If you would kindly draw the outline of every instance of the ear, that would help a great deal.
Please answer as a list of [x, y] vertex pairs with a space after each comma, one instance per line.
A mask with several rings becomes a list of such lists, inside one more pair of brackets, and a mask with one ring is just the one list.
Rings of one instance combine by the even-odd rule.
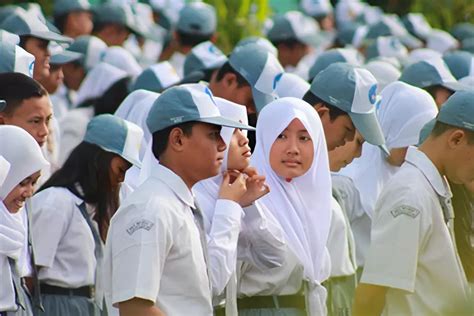
[[210, 41], [214, 44], [216, 44], [218, 39], [218, 33], [216, 32], [211, 36]]
[[223, 80], [221, 80], [226, 87], [232, 87], [232, 86], [237, 84], [237, 78], [235, 74], [233, 73], [226, 73], [222, 79]]
[[320, 103], [318, 103], [313, 106], [320, 117], [321, 118], [322, 118], [326, 115], [329, 115], [329, 109], [325, 106], [324, 106]]
[[465, 132], [461, 129], [455, 129], [449, 134], [448, 139], [448, 146], [453, 149], [457, 148], [460, 145], [466, 142], [467, 142], [467, 136]]
[[184, 149], [186, 142], [186, 136], [183, 132], [181, 128], [176, 127], [172, 129], [169, 135], [168, 142], [168, 147], [174, 151], [177, 152], [182, 152]]

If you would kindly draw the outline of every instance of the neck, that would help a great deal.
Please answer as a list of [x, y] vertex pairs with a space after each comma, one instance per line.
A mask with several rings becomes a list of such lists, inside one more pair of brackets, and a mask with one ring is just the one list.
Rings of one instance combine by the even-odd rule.
[[443, 176], [445, 175], [445, 171], [444, 160], [445, 155], [442, 150], [440, 150], [441, 146], [438, 142], [429, 138], [421, 145], [420, 145], [418, 149], [426, 155], [435, 166], [439, 173]]
[[169, 159], [166, 157], [160, 157], [159, 163], [172, 171], [181, 178], [186, 185], [189, 190], [191, 190], [194, 185], [195, 185], [197, 181], [191, 180], [186, 171], [187, 169], [188, 168], [182, 166], [178, 163], [178, 159]]

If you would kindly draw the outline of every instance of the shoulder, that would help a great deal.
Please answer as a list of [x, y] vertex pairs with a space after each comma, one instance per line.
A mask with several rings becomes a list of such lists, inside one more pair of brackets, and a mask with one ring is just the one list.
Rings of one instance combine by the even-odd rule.
[[62, 187], [50, 187], [37, 193], [32, 197], [32, 201], [34, 206], [47, 205], [56, 207], [68, 205], [74, 205], [82, 201], [66, 188]]

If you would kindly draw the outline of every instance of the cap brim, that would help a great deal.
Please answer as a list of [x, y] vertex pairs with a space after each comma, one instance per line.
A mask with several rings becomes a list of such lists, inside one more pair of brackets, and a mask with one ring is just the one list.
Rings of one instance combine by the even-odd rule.
[[34, 37], [50, 41], [54, 41], [60, 43], [69, 43], [73, 41], [73, 39], [50, 31], [46, 31], [38, 32], [32, 31], [29, 35], [33, 37]]
[[375, 111], [368, 113], [349, 113], [349, 117], [350, 116], [356, 128], [368, 143], [378, 146], [385, 146], [385, 141], [384, 136], [381, 128], [376, 116]]
[[316, 48], [320, 46], [325, 40], [326, 38], [321, 35], [317, 34], [318, 33], [314, 33], [312, 34], [304, 37], [300, 39], [301, 41], [310, 46]]
[[255, 128], [253, 127], [236, 121], [230, 120], [220, 116], [215, 116], [217, 117], [211, 117], [196, 119], [195, 121], [211, 124], [216, 125], [234, 128], [242, 129], [251, 131], [255, 131]]
[[205, 73], [201, 71], [193, 71], [182, 79], [179, 83], [180, 86], [182, 84], [197, 83], [205, 78]]
[[252, 87], [252, 93], [254, 102], [256, 109], [257, 112], [259, 112], [269, 103], [275, 100], [275, 96], [268, 94], [263, 93], [256, 89], [257, 88]]
[[450, 82], [446, 83], [442, 83], [441, 86], [453, 91], [462, 91], [469, 90], [470, 88], [470, 87], [462, 83], [458, 82]]
[[50, 60], [50, 64], [62, 65], [65, 64], [75, 61], [80, 60], [83, 56], [83, 54], [77, 52], [67, 51], [67, 50], [60, 53], [51, 56]]

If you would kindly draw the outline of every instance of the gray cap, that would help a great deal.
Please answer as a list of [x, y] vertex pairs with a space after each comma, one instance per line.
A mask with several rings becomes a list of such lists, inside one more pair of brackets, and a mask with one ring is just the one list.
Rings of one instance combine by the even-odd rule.
[[316, 77], [316, 75], [333, 63], [342, 62], [348, 63], [355, 66], [359, 66], [363, 63], [363, 59], [361, 55], [354, 49], [347, 48], [345, 49], [331, 49], [324, 52], [319, 55], [310, 69], [308, 77], [311, 80]]
[[474, 76], [474, 56], [468, 52], [462, 51], [455, 51], [455, 52], [444, 54], [443, 59], [456, 79], [460, 79], [467, 76]]
[[89, 11], [91, 10], [91, 6], [88, 0], [54, 0], [53, 13], [55, 17], [61, 16], [75, 11]]
[[62, 65], [75, 61], [79, 60], [83, 58], [83, 54], [81, 53], [70, 51], [65, 50], [62, 46], [54, 42], [50, 42], [48, 46], [50, 53], [51, 53], [50, 64], [55, 65]]
[[19, 46], [6, 42], [0, 42], [0, 73], [15, 72], [23, 73], [28, 76], [32, 77], [34, 68], [35, 58], [32, 54], [29, 53]]
[[257, 36], [252, 36], [241, 39], [236, 45], [235, 48], [243, 46], [250, 44], [255, 44], [260, 46], [272, 54], [276, 56], [278, 55], [278, 51], [276, 47], [266, 38]]
[[419, 137], [418, 146], [422, 144], [429, 136], [434, 128], [434, 127], [436, 124], [436, 118], [434, 118], [423, 126], [423, 127], [420, 131]]
[[474, 37], [469, 37], [471, 38], [465, 38], [461, 43], [461, 48], [463, 51], [467, 51], [473, 54], [474, 54]]
[[191, 51], [186, 57], [184, 64], [184, 77], [186, 77], [193, 72], [198, 71], [203, 71], [219, 69], [228, 59], [221, 50], [210, 41], [206, 41], [195, 46]]
[[403, 44], [412, 49], [419, 48], [423, 46], [423, 44], [420, 40], [408, 33], [408, 32], [398, 18], [394, 16], [384, 16], [380, 21], [370, 26], [368, 32], [366, 36], [367, 39], [374, 39], [380, 36], [395, 36], [400, 39]]
[[302, 43], [315, 47], [321, 44], [323, 40], [322, 36], [320, 36], [320, 30], [315, 20], [297, 11], [289, 11], [284, 14], [276, 16], [273, 20], [273, 25], [266, 35], [271, 42], [277, 42], [289, 40], [296, 40]]
[[399, 80], [420, 88], [426, 88], [431, 86], [440, 85], [452, 91], [465, 90], [466, 88], [463, 84], [459, 83], [449, 70], [449, 69], [441, 58], [433, 58], [425, 61], [420, 61], [410, 65], [404, 69]]
[[89, 123], [88, 122], [86, 133], [84, 137], [84, 142], [94, 144], [109, 152], [115, 153], [139, 168], [141, 164], [139, 157], [139, 152], [143, 136], [143, 131], [140, 127], [117, 116], [109, 114], [103, 114], [93, 117]]
[[259, 111], [268, 103], [276, 99], [276, 96], [274, 92], [276, 85], [276, 80], [284, 72], [283, 68], [276, 57], [260, 46], [256, 44], [250, 44], [235, 48], [229, 58], [229, 63], [232, 68], [246, 79], [246, 80], [252, 88], [253, 99], [256, 107], [256, 110]]
[[466, 129], [474, 132], [474, 90], [469, 91], [459, 91], [453, 94], [441, 107], [438, 115], [436, 119], [437, 121], [453, 126]]
[[451, 30], [451, 34], [459, 40], [461, 41], [467, 38], [469, 38], [474, 37], [474, 24], [466, 22], [464, 23], [460, 23], [455, 25]]
[[161, 93], [165, 89], [173, 85], [177, 84], [180, 80], [180, 78], [176, 71], [173, 67], [168, 61], [165, 61], [160, 63], [153, 65], [143, 71], [136, 79], [132, 87], [132, 91], [142, 89], [155, 92]]
[[336, 107], [345, 112], [351, 117], [352, 121], [357, 129], [368, 143], [375, 145], [381, 146], [384, 151], [388, 152], [384, 146], [385, 142], [384, 136], [376, 115], [377, 89], [377, 82], [374, 77], [368, 70], [350, 65], [346, 63], [336, 63], [331, 65], [317, 75], [312, 82], [310, 89], [311, 93], [331, 105]]
[[147, 119], [147, 125], [151, 133], [153, 133], [182, 123], [194, 121], [216, 125], [242, 129], [249, 130], [255, 130], [253, 127], [231, 120], [225, 118], [221, 116], [213, 96], [209, 88], [200, 84], [190, 84], [173, 87], [167, 90], [157, 98], [150, 110]]
[[365, 53], [367, 60], [372, 59], [380, 56], [385, 57], [405, 58], [408, 56], [408, 52], [407, 48], [403, 45], [399, 39], [393, 36], [380, 36], [371, 42], [366, 49]]
[[129, 31], [138, 35], [142, 36], [142, 30], [136, 22], [135, 16], [133, 12], [129, 6], [123, 5], [116, 3], [112, 3], [108, 2], [98, 6], [94, 8], [93, 12], [94, 14], [94, 23], [107, 24], [116, 24], [120, 25], [129, 29]]
[[419, 38], [421, 38], [425, 39], [429, 34], [431, 30], [431, 27], [427, 21], [424, 15], [420, 13], [410, 13], [408, 14], [402, 18], [402, 21], [407, 30], [407, 31], [416, 36]]
[[331, 13], [333, 12], [333, 8], [329, 0], [302, 0], [301, 2], [300, 0], [300, 5], [303, 11], [308, 15], [316, 18], [320, 18], [326, 16]]
[[194, 2], [188, 4], [182, 8], [179, 14], [179, 18], [177, 24], [177, 30], [188, 34], [203, 35], [212, 35], [216, 30], [217, 25], [217, 21], [216, 12], [214, 7], [208, 4], [200, 2]]
[[85, 70], [87, 71], [93, 68], [97, 64], [101, 61], [102, 57], [105, 53], [107, 46], [102, 40], [97, 37], [89, 35], [86, 35], [77, 37], [71, 45], [66, 50], [73, 52], [80, 53], [84, 56], [80, 61]]
[[57, 33], [50, 31], [46, 24], [42, 21], [37, 16], [33, 14], [20, 11], [16, 11], [16, 12], [4, 21], [0, 26], [0, 28], [12, 33], [16, 34], [20, 36], [30, 36], [49, 41], [62, 42], [71, 42], [72, 39]]

